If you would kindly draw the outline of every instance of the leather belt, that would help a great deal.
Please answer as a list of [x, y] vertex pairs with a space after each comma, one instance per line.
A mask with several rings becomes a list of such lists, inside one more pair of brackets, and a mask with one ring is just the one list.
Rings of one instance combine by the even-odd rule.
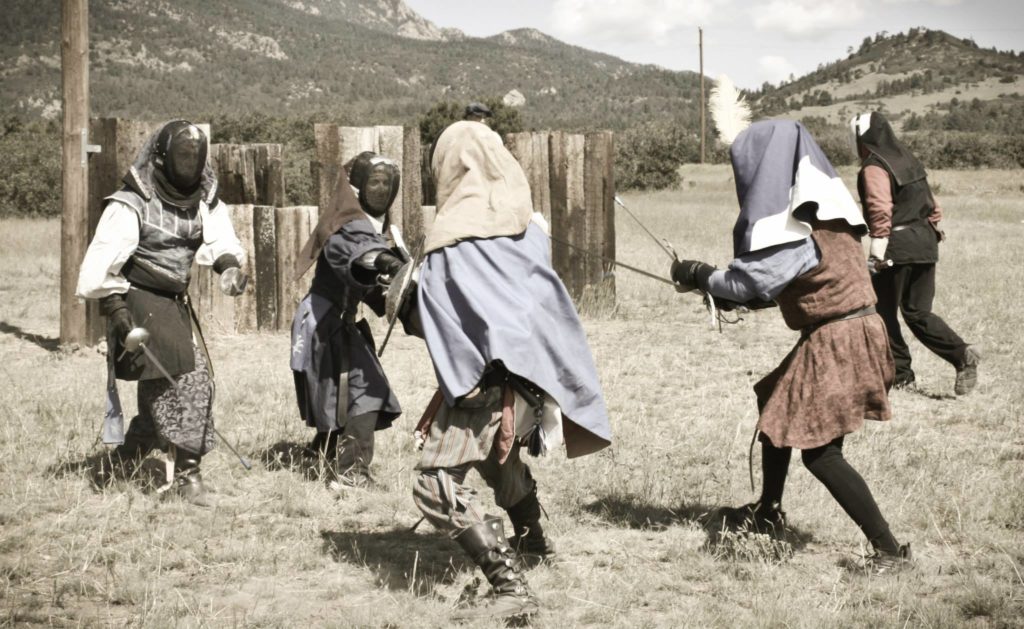
[[834, 322], [858, 318], [877, 313], [875, 305], [870, 305], [827, 320], [819, 322], [801, 329], [801, 336], [805, 338], [821, 327]]

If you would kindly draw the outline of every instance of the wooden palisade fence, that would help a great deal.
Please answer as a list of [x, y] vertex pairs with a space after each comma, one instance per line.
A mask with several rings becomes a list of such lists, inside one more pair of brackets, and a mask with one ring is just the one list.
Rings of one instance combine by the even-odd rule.
[[610, 305], [614, 303], [614, 276], [610, 265], [597, 256], [615, 259], [615, 235], [614, 206], [615, 188], [613, 171], [614, 159], [613, 133], [605, 131], [582, 134], [572, 134], [556, 131], [509, 134], [506, 144], [522, 165], [530, 183], [535, 209], [543, 214], [549, 223], [552, 235], [552, 264], [575, 300]]
[[[218, 176], [220, 201], [228, 205], [235, 230], [246, 251], [250, 282], [244, 294], [234, 299], [222, 295], [217, 287], [218, 278], [209, 267], [194, 266], [190, 296], [204, 329], [221, 332], [242, 332], [288, 330], [296, 306], [307, 290], [312, 272], [299, 279], [293, 278], [294, 259], [318, 220], [318, 206], [286, 207], [281, 145], [270, 144], [213, 144], [210, 150], [211, 164]], [[552, 250], [553, 265], [576, 300], [614, 302], [614, 279], [606, 263], [584, 251], [615, 258], [614, 216], [613, 141], [611, 133], [570, 134], [558, 131], [510, 134], [505, 141], [524, 168], [531, 186], [535, 207], [548, 221], [554, 238]], [[402, 187], [392, 210], [392, 221], [400, 227], [410, 248], [416, 246], [434, 209], [422, 206], [421, 151], [418, 129], [382, 126], [360, 128], [316, 124], [316, 158], [310, 166], [319, 205], [327, 204], [345, 162], [364, 150], [374, 151], [395, 160], [402, 167]], [[160, 127], [158, 123], [116, 119], [92, 120], [90, 131], [92, 139], [103, 146], [103, 152], [90, 158], [89, 237], [93, 234], [103, 207], [103, 198], [120, 187], [120, 180], [148, 136]], [[92, 304], [87, 313], [91, 339], [98, 340], [103, 335], [103, 321]]]

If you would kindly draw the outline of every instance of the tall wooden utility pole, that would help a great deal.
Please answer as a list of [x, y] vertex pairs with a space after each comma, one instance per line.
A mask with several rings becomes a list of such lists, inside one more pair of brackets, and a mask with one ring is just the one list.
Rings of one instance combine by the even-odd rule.
[[87, 324], [86, 307], [74, 296], [80, 266], [88, 244], [88, 152], [96, 148], [88, 145], [87, 135], [89, 112], [88, 84], [89, 68], [88, 21], [88, 0], [61, 0], [61, 45], [63, 114], [62, 137], [62, 209], [61, 234], [60, 321], [60, 340], [62, 344], [91, 342]]
[[705, 121], [705, 92], [703, 56], [703, 31], [700, 26], [698, 29], [699, 37], [699, 60], [700, 66], [699, 70], [700, 76], [700, 164], [705, 163], [706, 122]]

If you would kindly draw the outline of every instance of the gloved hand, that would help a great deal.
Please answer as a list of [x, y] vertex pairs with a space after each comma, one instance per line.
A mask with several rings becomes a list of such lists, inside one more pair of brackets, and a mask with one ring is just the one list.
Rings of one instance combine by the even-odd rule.
[[226, 268], [221, 274], [219, 281], [219, 287], [222, 293], [231, 297], [235, 297], [242, 294], [246, 288], [249, 277], [238, 266]]
[[131, 315], [127, 307], [123, 294], [115, 294], [99, 299], [101, 313], [108, 318], [109, 325], [111, 332], [111, 338], [122, 345], [127, 335], [134, 327]]
[[885, 260], [885, 255], [889, 240], [889, 238], [871, 238], [869, 246], [869, 260]]
[[675, 283], [677, 292], [688, 292], [697, 289], [707, 293], [708, 287], [708, 281], [712, 273], [716, 270], [714, 266], [696, 260], [675, 260], [672, 264], [670, 272], [671, 278]]
[[374, 267], [381, 274], [393, 277], [399, 272], [404, 264], [401, 259], [389, 251], [380, 251], [374, 261]]
[[390, 252], [400, 259], [404, 263], [410, 261], [407, 253], [402, 249], [396, 245], [390, 248]]

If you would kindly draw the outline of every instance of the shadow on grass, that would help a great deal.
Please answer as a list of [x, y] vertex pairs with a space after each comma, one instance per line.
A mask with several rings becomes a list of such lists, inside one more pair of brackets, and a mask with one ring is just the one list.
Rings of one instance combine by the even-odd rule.
[[59, 338], [45, 336], [26, 332], [19, 327], [8, 323], [5, 321], [0, 321], [0, 333], [9, 334], [20, 340], [28, 341], [49, 352], [57, 352], [60, 348]]
[[913, 395], [938, 401], [947, 401], [956, 399], [958, 397], [951, 393], [945, 393], [931, 390], [922, 386], [916, 382], [899, 387], [894, 387], [890, 394], [896, 393], [898, 394]]
[[434, 584], [454, 582], [459, 573], [473, 570], [474, 566], [462, 553], [456, 543], [441, 533], [418, 534], [407, 527], [382, 531], [321, 531], [324, 552], [338, 561], [368, 568], [375, 573], [379, 584], [392, 590], [411, 591], [420, 596], [433, 594]]
[[258, 457], [269, 470], [295, 469], [307, 465], [309, 458], [306, 454], [306, 444], [297, 443], [292, 441], [280, 441], [258, 453]]
[[134, 469], [130, 470], [123, 466], [112, 464], [109, 451], [100, 451], [80, 459], [59, 461], [51, 464], [45, 472], [55, 478], [63, 478], [73, 476], [86, 476], [99, 492], [118, 482], [127, 482], [139, 484], [144, 493], [150, 493], [166, 482], [166, 468], [163, 462], [153, 457], [148, 457]]
[[[726, 507], [709, 505], [701, 503], [682, 504], [674, 508], [651, 504], [639, 496], [608, 496], [583, 506], [583, 510], [604, 520], [615, 526], [637, 529], [662, 530], [676, 524], [694, 523], [700, 526], [708, 535], [706, 546], [710, 549], [716, 547], [724, 538], [733, 538], [737, 534], [752, 534], [741, 526], [725, 522], [722, 517], [722, 512]], [[813, 540], [813, 534], [787, 524], [784, 534], [776, 537], [782, 538], [795, 549], [802, 549]]]
[[604, 497], [582, 507], [584, 511], [596, 516], [616, 526], [638, 529], [663, 529], [673, 525], [688, 522], [695, 522], [703, 525], [704, 521], [715, 508], [700, 503], [682, 504], [675, 508], [670, 508], [646, 502], [642, 497], [617, 495]]
[[308, 444], [289, 441], [280, 441], [258, 453], [258, 459], [263, 462], [267, 470], [274, 471], [290, 471], [307, 480], [323, 480], [330, 465], [330, 461], [321, 456], [311, 456], [308, 451]]
[[957, 395], [946, 393], [933, 392], [924, 389], [915, 387], [915, 388], [907, 390], [908, 392], [930, 399], [938, 401], [948, 401], [957, 399]]

